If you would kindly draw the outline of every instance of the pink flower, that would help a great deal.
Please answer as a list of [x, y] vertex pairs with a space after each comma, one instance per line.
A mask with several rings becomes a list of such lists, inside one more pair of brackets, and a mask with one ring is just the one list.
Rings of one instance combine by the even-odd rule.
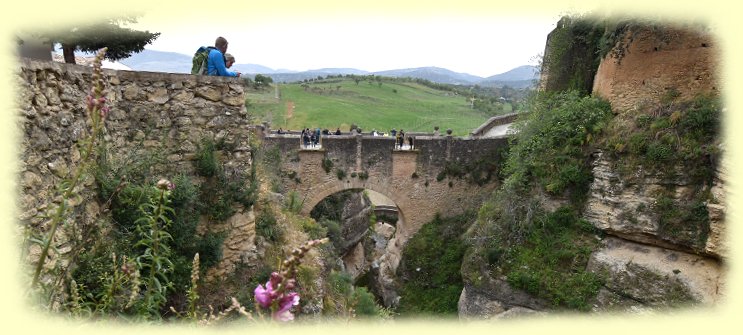
[[266, 282], [265, 286], [259, 284], [254, 291], [255, 300], [262, 308], [271, 308], [275, 302], [278, 309], [272, 312], [272, 318], [279, 321], [290, 321], [294, 319], [294, 315], [290, 311], [292, 307], [298, 305], [300, 298], [298, 293], [294, 292], [285, 292], [279, 293], [277, 289], [282, 282], [286, 285], [286, 288], [290, 289], [294, 287], [295, 279], [290, 279], [285, 282], [284, 283], [283, 278], [278, 272], [273, 272], [268, 282]]
[[273, 316], [274, 319], [281, 321], [290, 321], [294, 319], [294, 315], [290, 311], [291, 308], [299, 304], [300, 297], [297, 292], [292, 292], [285, 295], [280, 299], [279, 304], [279, 308], [277, 312]]
[[254, 291], [255, 300], [264, 308], [269, 308], [273, 300], [272, 295], [275, 295], [275, 292], [272, 287], [270, 281], [266, 283], [266, 288], [259, 284]]

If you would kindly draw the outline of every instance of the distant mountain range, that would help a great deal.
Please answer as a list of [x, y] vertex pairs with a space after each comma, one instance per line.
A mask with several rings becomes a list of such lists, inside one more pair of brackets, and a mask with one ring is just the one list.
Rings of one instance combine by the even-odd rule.
[[[538, 76], [538, 68], [534, 66], [524, 65], [503, 73], [485, 78], [465, 73], [460, 73], [437, 67], [425, 67], [371, 72], [350, 68], [328, 68], [304, 71], [276, 70], [257, 64], [234, 64], [231, 69], [253, 76], [259, 74], [269, 76], [276, 82], [295, 82], [330, 75], [375, 75], [391, 77], [405, 77], [425, 79], [435, 83], [462, 85], [476, 85], [492, 87], [510, 86], [516, 88], [524, 88], [533, 86]], [[136, 71], [143, 71], [177, 73], [190, 73], [192, 56], [171, 52], [144, 50], [143, 52], [135, 54], [128, 58], [118, 61]]]

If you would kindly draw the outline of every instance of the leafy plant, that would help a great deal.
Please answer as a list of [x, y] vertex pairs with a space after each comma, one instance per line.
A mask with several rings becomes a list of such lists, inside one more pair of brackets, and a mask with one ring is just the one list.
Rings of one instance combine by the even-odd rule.
[[453, 314], [457, 312], [457, 302], [463, 286], [460, 269], [466, 246], [461, 237], [462, 232], [472, 219], [472, 213], [450, 218], [442, 218], [437, 215], [431, 222], [424, 224], [418, 232], [408, 241], [403, 252], [402, 262], [398, 271], [402, 279], [401, 300], [398, 312], [404, 315], [421, 314]]
[[172, 221], [166, 213], [173, 213], [172, 208], [168, 207], [170, 191], [175, 187], [170, 181], [162, 180], [157, 183], [158, 194], [154, 197], [150, 198], [150, 202], [142, 205], [140, 209], [142, 217], [136, 221], [137, 231], [141, 238], [135, 246], [144, 247], [144, 251], [136, 260], [139, 268], [147, 274], [143, 282], [145, 288], [142, 300], [141, 310], [151, 317], [159, 317], [159, 312], [167, 299], [167, 290], [172, 286], [167, 274], [173, 270], [173, 264], [170, 259], [171, 253], [170, 243], [172, 236], [166, 231]]
[[256, 220], [256, 232], [270, 241], [277, 242], [282, 238], [283, 234], [281, 229], [278, 225], [276, 218], [271, 210], [265, 210], [260, 212]]
[[324, 157], [322, 162], [322, 166], [325, 172], [328, 173], [330, 172], [333, 166], [333, 161], [326, 157]]
[[506, 179], [505, 183], [517, 187], [526, 187], [529, 183], [534, 182], [550, 194], [558, 195], [568, 192], [577, 197], [584, 195], [591, 180], [590, 159], [591, 148], [597, 135], [601, 133], [612, 116], [610, 106], [605, 100], [589, 97], [582, 97], [575, 91], [553, 94], [539, 93], [532, 98], [530, 108], [531, 112], [527, 119], [518, 121], [515, 126], [520, 131], [511, 141], [510, 151], [502, 172]]
[[549, 301], [556, 307], [564, 307], [586, 311], [590, 309], [589, 301], [597, 294], [602, 282], [598, 276], [585, 270], [590, 254], [598, 245], [591, 235], [594, 231], [593, 225], [579, 218], [569, 207], [563, 207], [553, 212], [537, 217], [535, 221], [540, 224], [532, 226], [523, 244], [516, 245], [507, 249], [500, 257], [505, 259], [502, 263], [509, 284]]

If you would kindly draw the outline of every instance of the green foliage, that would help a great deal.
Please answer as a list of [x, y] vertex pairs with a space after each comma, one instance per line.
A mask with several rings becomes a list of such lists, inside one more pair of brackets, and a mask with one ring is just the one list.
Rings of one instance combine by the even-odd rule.
[[99, 19], [82, 25], [78, 24], [68, 26], [58, 27], [52, 31], [45, 31], [40, 33], [55, 43], [61, 43], [66, 57], [68, 48], [70, 52], [74, 51], [95, 52], [105, 47], [107, 48], [105, 58], [115, 61], [129, 57], [133, 54], [144, 50], [145, 45], [152, 43], [160, 34], [147, 31], [139, 31], [121, 26], [136, 23], [136, 17], [125, 15], [103, 19]]
[[333, 161], [326, 157], [324, 157], [322, 162], [322, 166], [325, 172], [328, 173], [330, 172], [333, 166]]
[[278, 242], [283, 236], [283, 232], [280, 227], [279, 227], [275, 216], [271, 210], [262, 210], [256, 219], [256, 231], [259, 235], [264, 237], [268, 240], [274, 242]]
[[532, 183], [536, 183], [549, 193], [559, 195], [569, 191], [572, 196], [580, 197], [584, 195], [591, 180], [591, 173], [589, 163], [592, 141], [597, 135], [601, 133], [612, 116], [610, 106], [606, 101], [590, 97], [581, 97], [575, 90], [556, 94], [541, 93], [534, 96], [530, 102], [530, 113], [527, 119], [518, 121], [515, 126], [520, 131], [512, 140], [509, 154], [503, 171], [507, 184], [523, 188]]
[[329, 237], [334, 246], [339, 247], [343, 242], [341, 239], [341, 226], [339, 222], [334, 220], [331, 220], [324, 218], [319, 221], [319, 225], [327, 232], [327, 237]]
[[166, 213], [175, 213], [169, 206], [169, 191], [160, 189], [156, 193], [148, 202], [140, 206], [141, 217], [135, 222], [137, 226], [136, 230], [140, 238], [135, 247], [140, 246], [144, 248], [143, 253], [136, 258], [138, 267], [146, 276], [143, 281], [145, 287], [144, 294], [140, 306], [140, 311], [152, 318], [159, 318], [159, 313], [167, 299], [167, 291], [171, 286], [169, 275], [173, 268], [173, 264], [170, 258], [171, 254], [170, 244], [172, 237], [167, 231], [172, 221]]
[[383, 310], [376, 302], [374, 297], [365, 287], [353, 287], [353, 280], [347, 272], [331, 271], [327, 278], [326, 285], [326, 294], [324, 298], [326, 307], [323, 311], [327, 314], [336, 314], [336, 316], [353, 317], [366, 318], [382, 316]]
[[[505, 275], [509, 284], [552, 303], [553, 307], [583, 310], [589, 310], [589, 301], [595, 297], [601, 284], [601, 279], [585, 270], [590, 253], [597, 248], [592, 226], [578, 216], [576, 208], [581, 208], [591, 180], [590, 154], [612, 117], [609, 104], [596, 98], [581, 97], [575, 90], [559, 93], [539, 93], [532, 97], [528, 108], [532, 113], [525, 119], [519, 120], [515, 126], [520, 131], [512, 141], [505, 165], [501, 172], [505, 182], [492, 198], [481, 207], [476, 224], [470, 232], [469, 240], [473, 241], [472, 250], [462, 266], [462, 274], [475, 285], [483, 275], [494, 276]], [[539, 203], [545, 192], [554, 195], [570, 195], [570, 206], [561, 208], [552, 213], [546, 212]], [[481, 274], [483, 263], [490, 273]]]
[[594, 228], [590, 223], [578, 217], [574, 211], [566, 207], [562, 207], [554, 212], [541, 215], [535, 219], [538, 224], [532, 226], [524, 243], [507, 248], [503, 254], [498, 256], [503, 258], [502, 264], [509, 284], [549, 301], [555, 307], [564, 307], [586, 311], [590, 309], [589, 301], [596, 296], [602, 282], [598, 276], [585, 270], [590, 254], [598, 246], [592, 235]]
[[346, 174], [345, 170], [340, 169], [336, 169], [336, 175], [339, 180], [343, 180], [346, 176]]
[[220, 168], [220, 166], [216, 156], [216, 149], [214, 141], [204, 137], [197, 149], [194, 162], [197, 173], [204, 177], [211, 177], [217, 175]]
[[258, 89], [263, 88], [270, 86], [271, 83], [273, 83], [273, 79], [271, 77], [260, 74], [256, 74], [254, 80], [254, 88]]
[[398, 312], [404, 315], [429, 314], [455, 314], [457, 310], [457, 304], [463, 285], [462, 279], [459, 273], [462, 260], [466, 247], [461, 237], [462, 233], [473, 219], [472, 213], [445, 219], [438, 216], [432, 221], [423, 225], [419, 231], [408, 241], [403, 252], [402, 261], [398, 270], [398, 274], [402, 279], [401, 300]]
[[328, 236], [328, 230], [327, 225], [323, 226], [314, 220], [310, 219], [304, 219], [301, 221], [301, 225], [304, 232], [306, 232], [311, 239], [320, 239]]
[[[629, 176], [640, 165], [655, 172], [663, 174], [670, 178], [674, 177], [676, 165], [683, 165], [695, 184], [711, 183], [718, 164], [719, 154], [721, 101], [717, 97], [699, 96], [689, 101], [677, 101], [678, 94], [670, 89], [665, 100], [651, 111], [645, 111], [634, 117], [625, 117], [624, 122], [617, 122], [610, 127], [607, 138], [604, 142], [607, 149], [620, 164], [620, 171], [627, 171]], [[696, 162], [687, 165], [686, 162]]]
[[303, 205], [303, 200], [299, 198], [299, 193], [295, 191], [291, 191], [287, 196], [285, 205], [286, 209], [295, 214], [300, 212]]
[[376, 302], [374, 297], [366, 288], [362, 287], [358, 287], [354, 289], [353, 294], [351, 298], [354, 302], [353, 306], [356, 314], [359, 317], [375, 317], [380, 315], [380, 307]]
[[601, 38], [604, 37], [604, 21], [586, 16], [563, 16], [555, 29], [551, 34], [543, 63], [542, 71], [549, 74], [544, 84], [548, 92], [576, 91], [586, 94], [590, 94], [593, 84], [593, 79], [598, 68], [600, 59], [598, 55], [601, 43], [608, 43]]
[[696, 198], [688, 200], [675, 200], [671, 191], [662, 191], [657, 196], [654, 211], [658, 218], [659, 235], [664, 238], [673, 242], [692, 246], [699, 249], [703, 249], [706, 243], [709, 233], [709, 213], [704, 200], [706, 195], [702, 193], [696, 193]]
[[226, 147], [226, 143], [219, 143], [215, 144], [212, 140], [205, 138], [199, 148], [194, 162], [197, 172], [206, 178], [200, 187], [200, 212], [215, 221], [223, 221], [235, 214], [234, 203], [240, 204], [245, 208], [251, 207], [257, 199], [258, 180], [256, 176], [256, 165], [252, 164], [248, 176], [242, 170], [235, 170], [228, 173], [217, 157], [216, 151], [217, 147]]

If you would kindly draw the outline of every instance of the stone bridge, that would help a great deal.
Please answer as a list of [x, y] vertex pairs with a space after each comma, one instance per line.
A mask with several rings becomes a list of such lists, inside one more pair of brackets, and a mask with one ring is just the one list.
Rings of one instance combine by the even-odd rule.
[[[383, 285], [392, 291], [394, 274], [399, 264], [402, 248], [410, 237], [437, 215], [453, 216], [478, 207], [493, 191], [498, 185], [497, 176], [500, 163], [500, 154], [509, 142], [505, 136], [479, 139], [446, 136], [416, 135], [415, 150], [394, 150], [394, 138], [359, 134], [324, 136], [320, 148], [312, 149], [301, 149], [299, 136], [295, 134], [278, 134], [267, 131], [263, 139], [263, 148], [266, 155], [281, 157], [279, 166], [282, 188], [285, 193], [297, 192], [302, 202], [302, 213], [306, 215], [321, 201], [330, 195], [348, 189], [369, 189], [382, 194], [393, 200], [398, 209], [398, 220], [395, 234], [388, 244], [384, 258], [380, 264], [380, 277]], [[391, 305], [395, 297], [392, 293], [383, 295], [386, 305]]]

